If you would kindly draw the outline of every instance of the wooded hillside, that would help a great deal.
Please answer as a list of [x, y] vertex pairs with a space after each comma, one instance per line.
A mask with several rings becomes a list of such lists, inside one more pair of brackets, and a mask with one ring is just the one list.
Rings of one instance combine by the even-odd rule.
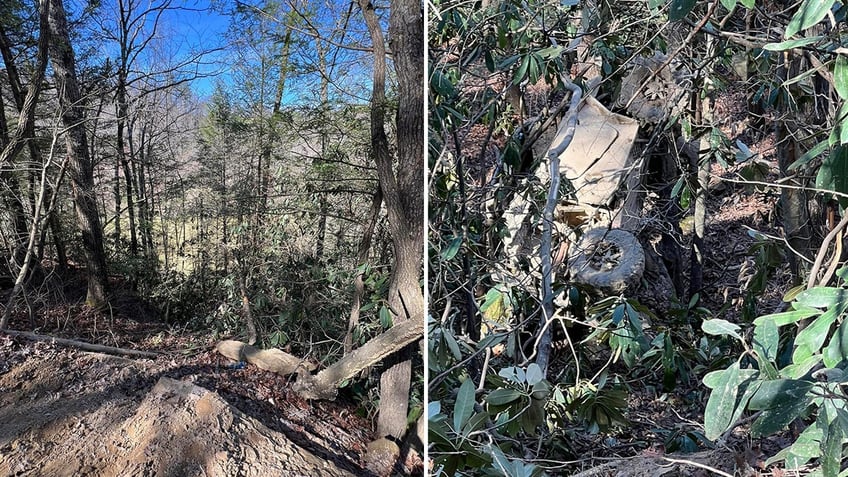
[[[303, 364], [299, 384], [313, 393], [311, 399], [340, 397], [362, 416], [375, 419], [370, 439], [392, 444], [363, 454], [361, 463], [377, 475], [414, 468], [398, 459], [407, 435], [423, 412], [423, 365], [417, 342], [423, 334], [423, 297], [420, 284], [423, 235], [423, 18], [418, 3], [400, 0], [385, 4], [299, 1], [212, 2], [115, 0], [13, 0], [0, 5], [0, 314], [0, 327], [15, 340], [65, 338], [54, 343], [94, 349], [78, 342], [111, 346], [110, 353], [140, 348], [158, 355], [188, 354], [186, 367], [219, 357], [213, 350], [217, 341], [233, 338], [262, 349], [272, 348]], [[278, 376], [280, 388], [293, 386], [288, 368]], [[257, 400], [250, 384], [243, 393]], [[387, 332], [388, 338], [363, 346]]]
[[848, 420], [844, 231], [848, 159], [848, 7], [841, 1], [657, 0], [615, 2], [485, 1], [474, 3], [436, 0], [428, 12], [430, 67], [430, 209], [429, 435], [435, 475], [738, 475], [845, 475]]

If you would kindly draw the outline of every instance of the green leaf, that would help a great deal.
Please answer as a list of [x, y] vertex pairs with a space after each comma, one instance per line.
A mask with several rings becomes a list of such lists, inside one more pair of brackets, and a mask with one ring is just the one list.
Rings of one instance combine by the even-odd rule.
[[817, 318], [796, 336], [795, 341], [795, 346], [799, 348], [805, 346], [814, 354], [818, 352], [824, 343], [829, 333], [829, 329], [841, 313], [845, 310], [845, 305], [831, 308]]
[[736, 4], [736, 0], [721, 0], [722, 5], [729, 11], [731, 11], [735, 8]]
[[757, 354], [761, 370], [765, 372], [772, 379], [776, 377], [772, 364], [776, 362], [779, 343], [779, 330], [773, 320], [767, 320], [760, 325], [755, 327], [752, 345], [754, 350]]
[[826, 287], [814, 287], [799, 294], [796, 299], [796, 302], [801, 305], [819, 308], [827, 308], [832, 307], [838, 304], [844, 304], [848, 298], [848, 290], [840, 288]]
[[523, 396], [523, 393], [513, 389], [505, 388], [500, 388], [493, 391], [485, 398], [488, 403], [493, 406], [505, 406], [519, 399]]
[[439, 95], [445, 98], [451, 98], [456, 95], [456, 90], [453, 83], [448, 76], [444, 74], [442, 70], [438, 69], [434, 69], [431, 76], [430, 81], [431, 89]]
[[841, 408], [836, 408], [837, 416], [837, 420], [842, 428], [848, 430], [848, 411]]
[[735, 158], [737, 163], [741, 163], [753, 158], [756, 154], [750, 150], [750, 148], [745, 144], [741, 140], [737, 139], [736, 144], [739, 150]]
[[[722, 380], [721, 374], [727, 370], [719, 370], [708, 373], [703, 379], [703, 382], [705, 386], [711, 389], [715, 389]], [[740, 369], [739, 373], [743, 381], [747, 381], [756, 378], [760, 373], [754, 369]]]
[[537, 401], [531, 401], [531, 405], [524, 409], [520, 415], [519, 420], [524, 431], [526, 433], [530, 435], [535, 435], [537, 426], [541, 424], [544, 420], [544, 404]]
[[774, 51], [783, 51], [804, 46], [815, 43], [821, 40], [824, 36], [816, 36], [812, 37], [809, 37], [792, 40], [788, 40], [777, 43], [769, 43], [763, 46], [763, 50]]
[[757, 326], [761, 325], [766, 321], [773, 321], [777, 327], [784, 326], [821, 313], [821, 310], [805, 306], [798, 307], [796, 304], [797, 309], [790, 311], [767, 315], [756, 318], [753, 323]]
[[624, 317], [625, 310], [625, 306], [622, 304], [618, 305], [613, 311], [612, 318], [612, 324], [617, 325], [621, 322]]
[[562, 46], [550, 46], [552, 47], [545, 48], [541, 50], [537, 51], [537, 55], [545, 59], [554, 59], [559, 57], [562, 53], [565, 48]]
[[496, 66], [496, 70], [505, 70], [522, 58], [520, 55], [512, 55], [505, 58]]
[[454, 441], [448, 437], [448, 431], [447, 426], [443, 423], [436, 423], [432, 421], [428, 421], [428, 444], [434, 444], [437, 446], [441, 446], [441, 450], [449, 450], [453, 451], [457, 450]]
[[831, 146], [848, 143], [848, 101], [843, 101], [835, 117], [835, 126], [828, 139], [828, 144]]
[[793, 402], [803, 399], [812, 387], [814, 383], [809, 381], [785, 379], [778, 379], [762, 382], [757, 391], [751, 398], [748, 404], [748, 408], [752, 410], [769, 410], [784, 407]]
[[[844, 194], [848, 193], [848, 146], [841, 145], [834, 148], [829, 155], [822, 163], [817, 174], [815, 183], [816, 188], [840, 193]], [[840, 204], [843, 208], [848, 206], [848, 198], [840, 196], [836, 196]]]
[[803, 360], [796, 360], [794, 364], [785, 367], [780, 370], [780, 375], [787, 378], [798, 379], [806, 375], [816, 366], [821, 362], [821, 357], [810, 354]]
[[449, 331], [445, 331], [442, 336], [447, 346], [454, 358], [458, 361], [462, 359], [461, 351], [457, 342], [453, 334]]
[[745, 8], [749, 9], [753, 9], [755, 5], [756, 0], [740, 0], [740, 2]]
[[451, 242], [449, 246], [440, 253], [442, 261], [448, 261], [455, 257], [459, 250], [462, 243], [462, 237], [455, 237]]
[[379, 311], [379, 317], [381, 325], [384, 329], [388, 329], [392, 327], [393, 320], [390, 312], [388, 308], [384, 304]]
[[529, 61], [528, 72], [528, 79], [530, 84], [536, 84], [538, 80], [540, 75], [539, 62], [537, 56], [534, 54], [530, 54], [528, 57]]
[[[806, 164], [815, 157], [817, 157], [830, 147], [828, 141], [824, 140], [817, 144], [794, 162], [788, 166], [788, 170], [794, 170]], [[803, 289], [804, 285], [803, 284], [793, 288], [790, 292], [798, 288]], [[791, 298], [789, 299], [784, 298], [784, 301], [791, 301]], [[790, 295], [788, 291], [786, 295]]]
[[428, 420], [432, 420], [441, 413], [441, 401], [429, 401], [427, 408], [428, 416]]
[[473, 413], [475, 401], [475, 387], [471, 379], [466, 379], [462, 384], [458, 392], [454, 408], [453, 423], [453, 428], [458, 432], [461, 430]]
[[487, 50], [487, 51], [484, 52], [484, 61], [487, 69], [490, 73], [494, 73], [496, 71], [494, 58], [491, 52]]
[[489, 452], [493, 457], [493, 466], [498, 472], [498, 474], [508, 477], [514, 477], [511, 471], [513, 467], [511, 462], [499, 447], [491, 444], [487, 446]]
[[545, 377], [539, 365], [535, 363], [531, 363], [527, 368], [526, 377], [527, 383], [532, 386], [534, 386], [542, 381]]
[[489, 333], [477, 343], [476, 350], [482, 350], [488, 347], [493, 347], [503, 342], [508, 339], [510, 333]]
[[[824, 440], [821, 444], [821, 464], [824, 477], [838, 477], [842, 460], [842, 448], [843, 430], [836, 419], [824, 426], [826, 433]], [[818, 419], [822, 419], [827, 422], [826, 410], [823, 410]]]
[[824, 68], [824, 63], [816, 68], [812, 68], [808, 69], [801, 73], [795, 76], [784, 81], [781, 86], [785, 88], [805, 80], [810, 77], [819, 74], [820, 70]]
[[848, 360], [848, 319], [844, 319], [833, 335], [828, 345], [823, 352], [823, 361], [826, 367], [831, 368], [835, 367], [844, 360]]
[[814, 25], [823, 19], [827, 14], [835, 2], [832, 0], [804, 0], [799, 9], [788, 24], [784, 37], [788, 39], [797, 33]]
[[848, 56], [840, 54], [835, 61], [834, 72], [834, 86], [840, 97], [844, 100], [848, 100]]
[[670, 4], [668, 16], [670, 21], [678, 21], [683, 19], [689, 14], [696, 4], [696, 0], [672, 0], [671, 4]]
[[528, 55], [523, 57], [520, 65], [514, 76], [512, 81], [513, 85], [518, 85], [524, 80], [527, 75], [529, 65], [532, 60], [532, 55]]
[[739, 326], [726, 320], [720, 319], [710, 319], [702, 322], [702, 330], [706, 333], [719, 336], [728, 335], [736, 338], [742, 341], [742, 337], [736, 332], [741, 329]]
[[789, 424], [798, 417], [806, 408], [809, 404], [809, 397], [805, 396], [800, 399], [789, 400], [776, 407], [763, 411], [759, 418], [755, 420], [751, 427], [751, 435], [755, 437], [760, 437], [769, 435], [778, 432]]
[[680, 198], [679, 202], [682, 209], [688, 209], [690, 204], [692, 195], [690, 187], [687, 184], [683, 189]]
[[784, 449], [765, 461], [767, 467], [782, 460], [786, 461], [787, 469], [795, 469], [806, 464], [811, 459], [819, 456], [821, 451], [819, 443], [822, 441], [822, 430], [816, 426], [808, 426], [790, 447]]
[[480, 310], [488, 320], [496, 321], [501, 318], [505, 310], [504, 295], [502, 291], [496, 288], [491, 288], [486, 294], [484, 303], [480, 306]]
[[526, 373], [524, 369], [519, 367], [511, 366], [513, 367], [502, 368], [498, 373], [499, 376], [509, 380], [517, 384], [522, 385], [526, 384]]
[[729, 428], [738, 405], [745, 406], [745, 402], [737, 403], [737, 399], [741, 386], [745, 381], [745, 376], [740, 374], [739, 362], [738, 361], [716, 376], [717, 382], [709, 397], [705, 411], [705, 433], [708, 439], [713, 440], [719, 437], [723, 432]]
[[476, 431], [482, 428], [489, 419], [488, 413], [484, 412], [480, 412], [473, 415], [464, 426], [461, 432], [463, 436], [467, 436], [471, 433]]
[[677, 198], [685, 181], [685, 175], [681, 175], [676, 182], [671, 192], [670, 198], [675, 199], [673, 198]]

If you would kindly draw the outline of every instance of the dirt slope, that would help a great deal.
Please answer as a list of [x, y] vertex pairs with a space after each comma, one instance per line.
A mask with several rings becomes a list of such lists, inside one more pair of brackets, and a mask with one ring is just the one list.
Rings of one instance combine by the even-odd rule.
[[169, 378], [163, 374], [173, 374], [172, 363], [147, 360], [132, 360], [105, 355], [58, 348], [45, 343], [18, 343], [0, 335], [0, 476], [65, 476], [90, 475], [113, 476], [332, 476], [365, 475], [344, 459], [335, 460], [327, 456], [341, 454], [326, 446], [320, 457], [227, 403], [217, 394], [190, 382]]

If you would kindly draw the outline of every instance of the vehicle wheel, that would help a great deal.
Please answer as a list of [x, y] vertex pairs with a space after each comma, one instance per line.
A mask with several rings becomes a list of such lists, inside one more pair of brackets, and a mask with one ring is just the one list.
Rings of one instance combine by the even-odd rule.
[[595, 228], [585, 232], [578, 243], [577, 252], [569, 262], [569, 271], [573, 282], [590, 286], [605, 294], [620, 294], [628, 290], [632, 291], [637, 288], [645, 267], [645, 256], [641, 245], [636, 237], [628, 231], [617, 229]]

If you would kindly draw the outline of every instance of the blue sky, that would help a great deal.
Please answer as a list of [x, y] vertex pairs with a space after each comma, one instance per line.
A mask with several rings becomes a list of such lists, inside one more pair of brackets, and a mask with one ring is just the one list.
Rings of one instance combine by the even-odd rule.
[[[174, 59], [189, 58], [196, 51], [223, 46], [226, 42], [225, 35], [229, 26], [230, 18], [212, 9], [209, 0], [173, 0], [171, 7], [162, 14], [157, 30], [157, 35], [164, 39], [162, 45]], [[93, 22], [87, 24], [79, 33], [83, 42], [93, 32], [85, 28], [93, 29], [95, 37], [103, 35], [102, 29], [115, 24], [115, 18], [117, 14], [117, 0], [102, 0], [99, 8], [93, 18]], [[225, 50], [204, 57], [206, 64], [201, 67], [201, 71], [205, 73], [214, 71], [226, 76], [228, 69]], [[193, 82], [192, 87], [199, 96], [208, 96], [212, 90], [216, 77], [205, 77]], [[68, 15], [72, 21], [79, 18], [90, 0], [71, 0], [67, 2]], [[95, 43], [95, 47], [107, 50], [99, 53], [115, 58], [118, 56], [118, 46], [113, 43]], [[157, 5], [162, 4], [164, 0], [128, 0], [136, 5], [138, 11]], [[143, 63], [148, 52], [139, 56], [138, 60]]]
[[[210, 8], [210, 2], [206, 0], [187, 0], [184, 4], [187, 9], [176, 9], [168, 12], [164, 19], [164, 27], [174, 31], [175, 39], [182, 46], [177, 50], [184, 55], [190, 55], [192, 51], [199, 49], [219, 47], [226, 43], [225, 35], [229, 26], [230, 18]], [[204, 67], [207, 71], [219, 73], [219, 76], [201, 78], [193, 81], [192, 88], [200, 97], [208, 97], [213, 91], [215, 81], [221, 76], [226, 77], [229, 70], [226, 59], [226, 51], [221, 51], [207, 56], [207, 60], [212, 63]]]
[[[256, 58], [250, 48], [236, 49], [228, 47], [228, 40], [235, 40], [228, 33], [232, 19], [228, 14], [236, 5], [233, 0], [172, 0], [168, 9], [164, 11], [157, 26], [157, 40], [147, 45], [134, 64], [139, 73], [161, 70], [163, 66], [193, 58], [198, 51], [221, 50], [204, 55], [198, 70], [204, 77], [192, 81], [191, 87], [200, 98], [209, 98], [219, 81], [229, 86], [244, 81], [244, 66]], [[321, 29], [321, 35], [347, 44], [359, 42], [367, 46], [370, 41], [356, 9], [351, 8], [350, 0], [318, 0], [299, 4], [299, 8], [312, 10], [312, 23]], [[331, 97], [355, 102], [367, 100], [370, 80], [370, 61], [364, 59], [369, 54], [345, 49], [335, 51], [335, 47], [325, 44], [327, 58], [335, 62], [330, 73], [333, 77], [329, 93]], [[284, 103], [291, 104], [314, 102], [320, 76], [309, 68], [315, 68], [315, 47], [310, 36], [299, 33], [298, 48], [292, 50], [290, 63], [298, 72], [287, 77]], [[98, 41], [98, 38], [112, 36], [106, 32], [115, 29], [118, 0], [102, 0], [95, 17], [87, 19], [81, 32], [80, 49], [93, 48], [95, 58], [102, 60], [107, 56], [115, 60], [118, 56], [118, 48], [115, 40]], [[169, 0], [121, 0], [127, 4], [132, 4], [137, 12], [165, 3]], [[67, 0], [72, 18], [78, 18], [90, 0]], [[339, 23], [349, 13], [353, 13], [341, 31]], [[85, 35], [91, 36], [92, 44], [85, 45]], [[153, 21], [151, 14], [147, 24], [151, 29]], [[145, 38], [150, 32], [145, 32], [140, 37]]]

